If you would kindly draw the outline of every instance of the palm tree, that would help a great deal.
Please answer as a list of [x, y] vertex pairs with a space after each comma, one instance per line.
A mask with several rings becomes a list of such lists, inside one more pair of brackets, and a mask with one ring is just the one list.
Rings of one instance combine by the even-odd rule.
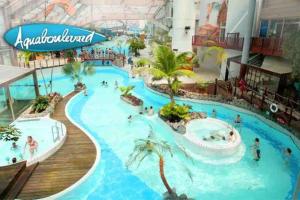
[[188, 52], [184, 52], [177, 55], [174, 53], [170, 47], [163, 45], [159, 45], [155, 47], [154, 54], [154, 60], [152, 63], [153, 68], [150, 68], [150, 72], [154, 77], [157, 80], [162, 79], [166, 79], [168, 84], [169, 92], [170, 99], [172, 103], [175, 103], [174, 96], [177, 92], [180, 81], [178, 79], [179, 76], [186, 76], [191, 77], [195, 75], [195, 73], [191, 70], [186, 68], [191, 68], [192, 64], [193, 64], [189, 58], [192, 53]]
[[206, 51], [204, 53], [202, 57], [202, 61], [203, 61], [208, 57], [213, 57], [211, 56], [216, 55], [216, 63], [217, 65], [221, 65], [223, 62], [224, 61], [226, 60], [228, 56], [224, 48], [216, 46], [210, 46], [212, 47], [208, 47]]
[[91, 63], [87, 62], [83, 62], [83, 63], [77, 61], [75, 62], [69, 63], [63, 66], [65, 67], [62, 68], [62, 72], [66, 75], [70, 77], [72, 81], [76, 82], [76, 83], [75, 87], [83, 85], [82, 84], [82, 76], [89, 76], [94, 74], [95, 73], [95, 69], [93, 65]]
[[[147, 139], [139, 139], [135, 140], [135, 146], [133, 151], [129, 156], [129, 158], [126, 164], [127, 167], [131, 166], [131, 165], [137, 161], [138, 161], [138, 163], [137, 167], [139, 167], [142, 161], [148, 156], [154, 155], [158, 157], [159, 159], [159, 170], [161, 179], [169, 194], [173, 194], [176, 192], [172, 190], [172, 189], [167, 180], [165, 176], [164, 167], [165, 160], [164, 159], [164, 153], [169, 153], [173, 158], [173, 149], [167, 142], [155, 139], [155, 138], [150, 135], [149, 135]], [[192, 181], [192, 177], [190, 172], [185, 168], [188, 172], [188, 175]], [[184, 154], [184, 155], [188, 157], [187, 153], [182, 149], [180, 149]]]

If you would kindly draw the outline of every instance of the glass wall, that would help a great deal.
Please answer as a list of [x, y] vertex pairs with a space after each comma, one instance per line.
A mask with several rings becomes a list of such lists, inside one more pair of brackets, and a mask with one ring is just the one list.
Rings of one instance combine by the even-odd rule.
[[32, 73], [26, 77], [18, 80], [9, 85], [10, 96], [11, 96], [12, 101], [12, 105], [15, 116], [19, 116], [26, 108], [28, 108], [31, 103], [36, 97], [36, 96], [33, 77]]
[[13, 119], [11, 111], [9, 108], [8, 103], [8, 99], [6, 95], [6, 91], [4, 87], [0, 88], [0, 125], [4, 125], [9, 123], [14, 120]]

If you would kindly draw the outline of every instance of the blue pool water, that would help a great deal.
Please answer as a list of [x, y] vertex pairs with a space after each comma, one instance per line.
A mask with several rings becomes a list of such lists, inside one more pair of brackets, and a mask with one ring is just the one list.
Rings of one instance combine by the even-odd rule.
[[[130, 124], [126, 118], [130, 115], [137, 115], [136, 109], [120, 100], [120, 92], [113, 87], [116, 79], [120, 85], [135, 85], [134, 94], [143, 99], [145, 106], [153, 105], [156, 111], [162, 106], [169, 102], [168, 98], [153, 92], [144, 86], [141, 80], [129, 78], [126, 72], [115, 68], [99, 67], [95, 76], [83, 79], [88, 88], [88, 98], [80, 94], [71, 100], [66, 111], [72, 120], [86, 130], [94, 138], [96, 143], [101, 149], [101, 158], [95, 164], [95, 169], [87, 179], [58, 199], [161, 199], [165, 189], [159, 177], [158, 160], [155, 156], [146, 158], [138, 168], [134, 166], [127, 169], [125, 164], [134, 146], [134, 140], [147, 137], [150, 131], [149, 124], [151, 124], [156, 137], [166, 141], [170, 144], [176, 146], [171, 129], [167, 126], [156, 116], [151, 117], [143, 116], [141, 120], [134, 120]], [[278, 200], [291, 199], [297, 176], [299, 171], [300, 153], [296, 146], [288, 136], [274, 126], [268, 124], [251, 114], [220, 104], [208, 102], [198, 102], [177, 99], [178, 103], [191, 104], [194, 111], [206, 112], [210, 114], [213, 108], [217, 110], [217, 118], [232, 124], [236, 115], [240, 113], [243, 123], [239, 129], [243, 142], [246, 147], [246, 153], [239, 162], [226, 165], [216, 165], [208, 164], [198, 160], [187, 160], [181, 153], [175, 153], [173, 159], [169, 155], [165, 155], [165, 173], [171, 187], [175, 187], [178, 194], [185, 193], [190, 197], [203, 200], [253, 200], [263, 200], [267, 199]], [[73, 85], [68, 78], [61, 75], [57, 68], [54, 81], [54, 90], [66, 94], [73, 89]], [[251, 149], [255, 136], [260, 138], [262, 157], [259, 162], [253, 161]], [[285, 164], [282, 152], [285, 147], [291, 147], [293, 155], [288, 165]], [[182, 164], [189, 168], [193, 176], [193, 181], [190, 180]], [[106, 80], [110, 87], [100, 87], [101, 80]]]

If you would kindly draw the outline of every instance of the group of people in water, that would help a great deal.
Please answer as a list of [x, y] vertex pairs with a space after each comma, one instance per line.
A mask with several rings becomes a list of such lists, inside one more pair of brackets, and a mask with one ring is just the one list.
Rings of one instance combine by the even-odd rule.
[[[149, 116], [153, 116], [154, 114], [154, 110], [153, 106], [150, 106], [148, 110], [148, 107], [144, 107], [144, 109], [142, 106], [140, 111], [139, 114], [141, 115], [145, 114]], [[132, 115], [129, 115], [128, 118], [127, 117], [129, 123], [132, 121], [133, 117]]]
[[[27, 140], [24, 146], [23, 152], [20, 156], [20, 159], [22, 159], [24, 154], [25, 154], [26, 147], [28, 147], [28, 150], [30, 154], [31, 159], [38, 150], [38, 142], [35, 140], [34, 140], [32, 136], [28, 136], [27, 139]], [[17, 152], [21, 150], [20, 149], [19, 144], [18, 146], [16, 142], [13, 142], [11, 148], [11, 149], [13, 152]], [[16, 161], [18, 161], [16, 157], [13, 157], [11, 160], [12, 165], [13, 164], [18, 162]]]
[[[261, 158], [260, 142], [259, 138], [255, 138], [254, 140], [254, 144], [251, 146], [252, 150], [253, 158], [255, 161], [259, 161]], [[283, 155], [286, 163], [287, 165], [289, 161], [292, 154], [292, 150], [288, 147], [283, 150]]]
[[[254, 140], [254, 144], [251, 146], [253, 157], [253, 158], [255, 161], [259, 161], [261, 159], [261, 155], [260, 142], [259, 138], [255, 138]], [[287, 163], [292, 154], [292, 150], [288, 147], [284, 149], [283, 154], [285, 158], [285, 160]], [[226, 140], [225, 136], [217, 135], [219, 134], [213, 134], [215, 135], [211, 135], [210, 138], [202, 138], [205, 140]], [[237, 125], [242, 123], [242, 120], [240, 115], [238, 113], [234, 121], [234, 123]], [[233, 142], [235, 139], [235, 135], [233, 131], [231, 131], [228, 136], [227, 139], [229, 141]], [[217, 117], [217, 113], [215, 109], [213, 109], [212, 112], [211, 117], [215, 118]]]

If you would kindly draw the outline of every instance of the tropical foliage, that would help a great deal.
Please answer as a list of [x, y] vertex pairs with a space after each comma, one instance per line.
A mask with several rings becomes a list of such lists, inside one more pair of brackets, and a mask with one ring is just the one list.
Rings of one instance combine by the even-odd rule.
[[141, 58], [136, 62], [136, 66], [139, 67], [144, 67], [149, 64], [150, 64], [149, 60], [145, 58]]
[[172, 50], [170, 47], [163, 45], [157, 45], [154, 50], [154, 59], [151, 63], [152, 68], [148, 69], [139, 69], [142, 71], [149, 70], [155, 80], [165, 79], [167, 82], [169, 90], [169, 94], [171, 102], [175, 102], [174, 97], [178, 90], [180, 85], [180, 80], [179, 82], [178, 77], [182, 76], [186, 76], [191, 77], [195, 75], [195, 73], [189, 69], [192, 65], [191, 59], [189, 59], [192, 53], [188, 52], [181, 53], [177, 55]]
[[191, 107], [187, 105], [183, 105], [175, 104], [171, 102], [172, 103], [167, 104], [161, 108], [161, 110], [159, 111], [160, 116], [167, 120], [171, 122], [177, 122], [183, 120], [187, 120], [190, 116], [189, 112]]
[[74, 50], [70, 49], [71, 50], [66, 50], [64, 53], [64, 58], [66, 58], [68, 63], [76, 62], [75, 61], [75, 59]]
[[15, 142], [19, 140], [17, 139], [19, 139], [21, 135], [21, 131], [13, 125], [9, 125], [5, 126], [0, 126], [0, 140], [7, 141], [13, 141]]
[[65, 65], [62, 69], [62, 72], [66, 75], [70, 77], [72, 81], [76, 82], [76, 85], [78, 85], [82, 84], [82, 77], [85, 76], [89, 76], [95, 74], [95, 69], [93, 65], [91, 63], [87, 62], [82, 62], [84, 63], [78, 62], [77, 61], [75, 62], [69, 63]]
[[209, 57], [216, 56], [216, 61], [214, 62], [218, 65], [221, 65], [223, 62], [224, 61], [226, 60], [228, 56], [224, 48], [215, 46], [211, 46], [213, 47], [209, 47], [205, 50], [201, 59], [202, 59], [202, 61], [206, 60]]
[[288, 36], [284, 38], [283, 47], [283, 51], [286, 58], [290, 61], [293, 68], [293, 75], [295, 79], [299, 80], [300, 78], [300, 30], [288, 34]]
[[32, 111], [36, 113], [40, 113], [47, 109], [48, 105], [49, 107], [50, 101], [50, 100], [48, 96], [40, 96], [36, 98], [33, 103], [32, 107]]
[[26, 51], [20, 51], [18, 56], [19, 58], [23, 58], [24, 60], [25, 65], [28, 66], [29, 66], [29, 62], [32, 57], [34, 56], [34, 52]]
[[[173, 151], [178, 150], [179, 150], [188, 158], [188, 154], [183, 150], [185, 149], [175, 149], [175, 147], [170, 146], [167, 142], [155, 139], [154, 137], [149, 136], [148, 138], [144, 139], [139, 139], [135, 140], [135, 146], [133, 151], [129, 156], [129, 158], [126, 164], [127, 168], [128, 167], [134, 164], [133, 163], [137, 162], [137, 167], [139, 167], [143, 160], [147, 157], [149, 157], [153, 155], [157, 156], [159, 160], [159, 171], [161, 179], [163, 183], [166, 188], [169, 195], [177, 194], [173, 191], [166, 178], [164, 170], [165, 160], [164, 158], [165, 154], [169, 154], [172, 158], [173, 156]], [[190, 172], [187, 168], [185, 168], [188, 174], [192, 181], [192, 176]]]
[[128, 41], [129, 43], [129, 48], [132, 53], [134, 53], [135, 56], [138, 56], [139, 54], [139, 50], [146, 48], [144, 41], [141, 39], [136, 37], [134, 38], [133, 38]]
[[119, 87], [120, 91], [122, 92], [122, 96], [130, 96], [131, 94], [131, 92], [134, 88], [134, 86], [121, 86], [123, 87]]

